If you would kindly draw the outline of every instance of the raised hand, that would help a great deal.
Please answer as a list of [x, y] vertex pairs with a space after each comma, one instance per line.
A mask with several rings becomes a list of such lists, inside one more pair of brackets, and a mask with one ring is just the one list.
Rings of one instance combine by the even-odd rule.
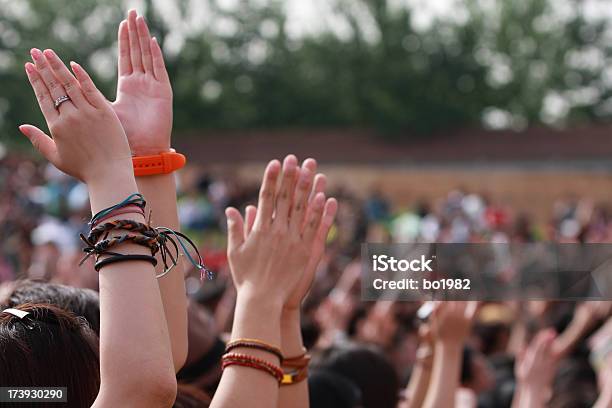
[[[324, 252], [327, 235], [336, 215], [338, 205], [334, 198], [329, 198], [325, 203], [321, 222], [316, 233], [306, 268], [299, 281], [289, 296], [285, 303], [284, 308], [288, 313], [299, 309], [313, 282], [318, 265]], [[317, 168], [317, 163], [314, 159], [310, 158], [302, 162], [302, 171], [306, 173], [309, 180], [308, 184], [304, 184], [301, 188], [297, 189], [293, 198], [299, 206], [298, 213], [307, 207], [306, 198], [310, 204], [316, 196], [320, 194], [324, 194], [327, 182], [325, 174], [316, 174]], [[249, 235], [254, 224], [257, 211], [257, 207], [253, 206], [248, 206], [245, 211], [245, 238]], [[302, 231], [307, 227], [303, 222], [301, 227]], [[310, 178], [315, 174], [314, 181]], [[311, 184], [313, 188], [308, 192]], [[310, 218], [306, 215], [306, 219]]]
[[[113, 183], [113, 178], [133, 177], [130, 151], [124, 131], [117, 116], [100, 93], [85, 70], [79, 64], [71, 63], [74, 76], [52, 50], [41, 51], [33, 48], [31, 54], [34, 64], [28, 62], [24, 67], [50, 131], [52, 138], [36, 127], [29, 125], [20, 125], [20, 130], [43, 156], [61, 170], [89, 184], [105, 182]], [[71, 98], [56, 106], [56, 100], [65, 96]]]
[[[228, 223], [228, 255], [234, 281], [236, 285], [239, 298], [243, 292], [250, 295], [270, 297], [274, 296], [285, 304], [301, 280], [311, 256], [323, 218], [325, 198], [323, 193], [316, 193], [313, 199], [308, 202], [313, 176], [312, 172], [306, 168], [299, 169], [296, 157], [291, 155], [286, 157], [281, 170], [279, 161], [272, 161], [266, 169], [260, 192], [259, 203], [256, 212], [252, 207], [248, 209], [245, 222], [238, 210], [229, 207], [226, 212]], [[280, 188], [276, 189], [277, 179], [281, 177]]]
[[515, 365], [515, 373], [517, 380], [518, 392], [513, 403], [513, 407], [538, 407], [545, 406], [546, 402], [550, 396], [552, 384], [559, 360], [559, 356], [555, 353], [553, 345], [557, 334], [551, 329], [546, 329], [539, 332], [531, 342], [525, 351], [518, 356]]
[[442, 301], [437, 304], [431, 317], [431, 332], [436, 342], [447, 343], [462, 345], [469, 335], [472, 324], [477, 311], [478, 302], [474, 301]]
[[127, 135], [132, 153], [137, 156], [158, 154], [169, 150], [172, 125], [172, 91], [168, 75], [165, 66], [161, 49], [155, 37], [151, 38], [146, 22], [142, 16], [137, 16], [136, 11], [130, 10], [127, 20], [122, 21], [119, 27], [118, 38], [119, 55], [118, 68], [118, 82], [116, 99], [112, 106], [120, 120]]

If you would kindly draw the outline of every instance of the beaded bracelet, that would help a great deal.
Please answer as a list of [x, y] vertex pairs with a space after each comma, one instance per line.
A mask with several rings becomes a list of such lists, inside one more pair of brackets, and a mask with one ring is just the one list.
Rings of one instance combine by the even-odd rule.
[[225, 350], [227, 354], [232, 350], [236, 348], [247, 348], [256, 349], [268, 352], [278, 357], [281, 363], [283, 362], [283, 356], [280, 348], [260, 340], [244, 338], [240, 338], [229, 342], [226, 346]]
[[229, 366], [236, 365], [247, 367], [254, 368], [267, 373], [274, 377], [280, 384], [283, 378], [283, 372], [281, 368], [262, 359], [243, 354], [233, 353], [223, 355], [222, 360], [222, 370]]

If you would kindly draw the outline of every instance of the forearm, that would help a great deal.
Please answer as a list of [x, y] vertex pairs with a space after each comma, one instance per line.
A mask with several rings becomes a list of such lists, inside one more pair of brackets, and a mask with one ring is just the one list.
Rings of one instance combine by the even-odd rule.
[[[224, 371], [218, 388], [211, 404], [212, 408], [248, 407], [257, 408], [267, 408], [276, 406], [278, 402], [278, 393], [279, 385], [277, 380], [269, 374], [253, 368], [238, 366], [229, 366]], [[272, 299], [268, 299], [264, 296], [252, 297], [238, 293], [236, 309], [233, 327], [231, 335], [232, 340], [243, 338], [256, 339], [274, 345], [280, 344], [280, 317], [282, 305]], [[261, 350], [236, 348], [233, 352], [247, 354], [275, 365], [281, 364], [277, 356]]]
[[[164, 313], [170, 335], [174, 368], [176, 373], [183, 366], [187, 356], [188, 347], [187, 332], [187, 302], [184, 278], [184, 257], [180, 255], [177, 266], [170, 272], [157, 280], [163, 305]], [[152, 225], [161, 226], [176, 230], [180, 228], [177, 208], [175, 179], [173, 174], [166, 174], [143, 177], [137, 177], [136, 180], [139, 190], [147, 200], [147, 208], [152, 211]], [[160, 257], [156, 268], [156, 274], [162, 273], [164, 267]]]
[[612, 386], [608, 385], [606, 385], [599, 396], [593, 408], [606, 408], [612, 406]]
[[409, 408], [417, 408], [422, 406], [425, 399], [430, 382], [431, 376], [431, 368], [429, 363], [421, 361], [417, 361], [416, 363], [408, 385], [407, 386], [406, 391]]
[[[301, 330], [300, 309], [293, 309], [290, 311], [284, 311], [281, 318], [281, 348], [283, 356], [287, 358], [297, 357], [303, 354], [304, 348]], [[283, 408], [309, 408], [308, 383], [307, 379], [291, 385], [281, 386], [279, 390], [279, 402], [278, 407]]]
[[[176, 387], [170, 354], [170, 347], [167, 327], [163, 315], [163, 309], [152, 265], [142, 261], [133, 261], [110, 264], [102, 268], [99, 273], [100, 305], [101, 322], [100, 333], [100, 355], [101, 383], [99, 400], [105, 400], [100, 405], [112, 405], [113, 401], [120, 403], [131, 401], [139, 404], [154, 403], [158, 406], [163, 406], [172, 401]], [[92, 214], [115, 204], [137, 191], [135, 181], [118, 180], [114, 183], [104, 181], [98, 185], [90, 185], [90, 193]], [[121, 253], [151, 255], [147, 248], [133, 244], [122, 244], [116, 251]], [[144, 223], [142, 215], [132, 215], [120, 216]]]
[[437, 342], [435, 346], [434, 359], [430, 384], [423, 406], [427, 408], [448, 407], [454, 407], [455, 395], [459, 384], [461, 363], [462, 344], [457, 342]]
[[572, 353], [578, 343], [589, 331], [593, 324], [593, 321], [579, 321], [573, 320], [568, 326], [555, 340], [553, 344], [556, 353], [558, 354], [559, 358], [563, 358]]
[[546, 407], [544, 394], [542, 389], [538, 389], [528, 384], [518, 384], [512, 404], [512, 408], [542, 408]]

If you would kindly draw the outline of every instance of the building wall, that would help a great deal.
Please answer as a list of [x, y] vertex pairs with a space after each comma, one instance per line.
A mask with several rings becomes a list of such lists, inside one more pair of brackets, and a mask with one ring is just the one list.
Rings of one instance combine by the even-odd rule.
[[[498, 167], [492, 166], [400, 166], [330, 165], [320, 167], [328, 176], [332, 188], [342, 187], [359, 195], [364, 196], [375, 187], [383, 191], [399, 206], [409, 205], [421, 199], [432, 201], [445, 196], [450, 191], [457, 188], [462, 188], [468, 191], [484, 194], [495, 202], [502, 202], [509, 205], [517, 211], [524, 211], [530, 214], [539, 222], [545, 222], [550, 216], [555, 200], [573, 195], [583, 198], [589, 198], [595, 202], [612, 204], [612, 171], [592, 169], [550, 168], [531, 168], [519, 165]], [[246, 181], [258, 183], [264, 168], [264, 162], [214, 167], [221, 172], [228, 171], [231, 166], [232, 172]]]

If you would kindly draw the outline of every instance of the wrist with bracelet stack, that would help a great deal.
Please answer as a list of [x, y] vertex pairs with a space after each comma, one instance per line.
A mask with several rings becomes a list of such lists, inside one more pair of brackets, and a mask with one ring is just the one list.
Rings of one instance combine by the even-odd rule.
[[[149, 262], [154, 266], [158, 265], [155, 256], [159, 251], [164, 267], [163, 273], [157, 275], [158, 279], [171, 271], [177, 264], [180, 253], [179, 246], [192, 264], [201, 272], [201, 278], [212, 279], [212, 273], [204, 267], [202, 258], [196, 246], [188, 237], [181, 233], [164, 227], [152, 227], [149, 220], [146, 224], [130, 219], [120, 219], [108, 220], [119, 215], [130, 214], [144, 215], [146, 204], [144, 197], [138, 193], [134, 193], [119, 203], [104, 209], [95, 214], [89, 223], [90, 231], [88, 235], [80, 234], [80, 238], [88, 245], [82, 250], [87, 254], [81, 261], [80, 265], [89, 257], [93, 255], [96, 259], [95, 268], [97, 272], [105, 266], [115, 263], [127, 261], [144, 261]], [[125, 242], [131, 242], [149, 248], [151, 255], [135, 254], [125, 254], [109, 251]], [[114, 231], [130, 231], [119, 235], [110, 235]], [[187, 244], [196, 254], [195, 260], [191, 255]]]
[[[258, 339], [241, 338], [232, 341], [227, 344], [225, 349], [226, 353], [222, 358], [222, 367], [225, 368], [234, 365], [244, 366], [260, 370], [274, 376], [281, 386], [293, 384], [300, 382], [307, 378], [308, 374], [308, 364], [310, 360], [310, 356], [306, 354], [306, 350], [300, 355], [295, 357], [287, 358], [283, 356], [279, 347], [270, 344]], [[245, 354], [231, 353], [235, 348], [246, 349], [251, 349], [264, 351], [279, 358], [281, 365], [277, 366], [255, 357]]]

